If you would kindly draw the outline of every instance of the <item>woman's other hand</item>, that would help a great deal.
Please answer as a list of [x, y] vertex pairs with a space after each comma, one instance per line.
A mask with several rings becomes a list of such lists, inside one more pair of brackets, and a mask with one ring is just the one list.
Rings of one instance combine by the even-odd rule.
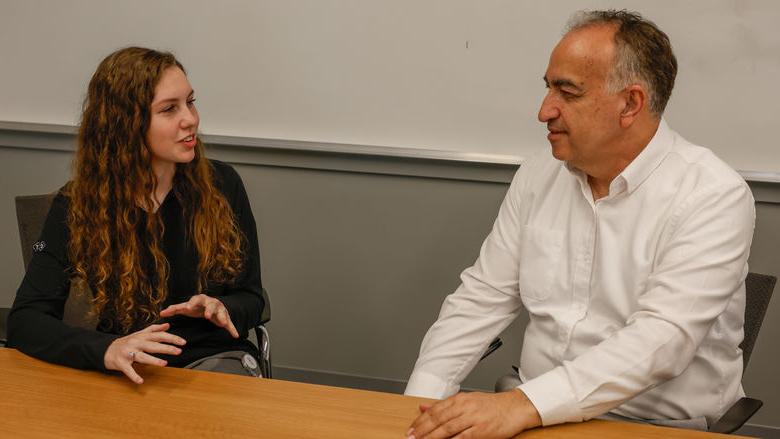
[[228, 310], [221, 301], [213, 297], [201, 293], [190, 298], [187, 302], [171, 305], [160, 312], [160, 317], [170, 317], [176, 315], [182, 315], [197, 318], [205, 318], [209, 320], [214, 324], [227, 330], [233, 338], [238, 338], [239, 335], [230, 317]]
[[170, 328], [169, 323], [151, 325], [141, 330], [115, 340], [110, 344], [104, 355], [104, 364], [106, 369], [120, 371], [137, 384], [143, 384], [143, 379], [132, 367], [132, 363], [139, 363], [160, 366], [166, 366], [167, 362], [150, 354], [162, 354], [177, 355], [181, 353], [179, 346], [183, 346], [186, 342], [183, 338], [166, 332]]

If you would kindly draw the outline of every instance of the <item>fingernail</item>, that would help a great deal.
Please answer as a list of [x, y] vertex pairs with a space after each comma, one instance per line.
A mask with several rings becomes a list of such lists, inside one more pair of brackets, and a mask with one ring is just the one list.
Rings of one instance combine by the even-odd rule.
[[414, 428], [409, 428], [409, 429], [406, 433], [407, 439], [412, 438], [414, 438], [413, 434], [414, 430]]

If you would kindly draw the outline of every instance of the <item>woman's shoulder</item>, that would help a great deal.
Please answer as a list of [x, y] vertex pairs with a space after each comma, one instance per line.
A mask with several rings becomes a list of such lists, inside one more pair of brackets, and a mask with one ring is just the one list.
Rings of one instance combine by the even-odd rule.
[[213, 173], [214, 181], [216, 187], [227, 196], [235, 192], [244, 186], [239, 173], [230, 165], [218, 160], [208, 159], [208, 161]]
[[219, 160], [211, 159], [206, 159], [208, 163], [209, 163], [211, 167], [216, 173], [221, 175], [226, 174], [236, 174], [235, 169], [230, 165], [226, 163]]
[[30, 206], [32, 209], [36, 205], [47, 208], [45, 211], [65, 213], [67, 212], [70, 204], [70, 197], [68, 189], [69, 189], [70, 183], [66, 183], [66, 184], [54, 192], [38, 195], [28, 196], [31, 200]]
[[216, 178], [221, 181], [227, 186], [231, 186], [236, 180], [240, 180], [240, 177], [234, 168], [230, 165], [224, 162], [217, 160], [211, 159], [207, 159], [210, 166], [213, 171]]

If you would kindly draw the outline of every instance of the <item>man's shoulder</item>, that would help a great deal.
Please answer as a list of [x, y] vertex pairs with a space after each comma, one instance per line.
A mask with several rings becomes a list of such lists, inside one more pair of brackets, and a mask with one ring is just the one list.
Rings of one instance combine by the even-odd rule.
[[709, 148], [694, 144], [676, 133], [674, 145], [667, 158], [680, 169], [681, 178], [689, 180], [696, 180], [699, 186], [742, 186], [747, 184], [741, 175], [719, 157]]

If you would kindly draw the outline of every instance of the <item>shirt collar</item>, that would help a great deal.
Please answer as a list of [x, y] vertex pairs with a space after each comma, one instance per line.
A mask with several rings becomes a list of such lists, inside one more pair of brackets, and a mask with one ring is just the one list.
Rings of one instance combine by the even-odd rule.
[[[612, 186], [620, 179], [622, 183], [616, 183], [624, 186], [628, 193], [632, 192], [644, 182], [660, 164], [672, 148], [673, 145], [674, 133], [662, 117], [656, 133], [648, 144], [640, 153], [616, 178], [612, 183], [610, 193], [612, 193]], [[615, 186], [616, 189], [621, 186]]]
[[[657, 168], [672, 148], [675, 134], [662, 117], [656, 132], [650, 142], [640, 153], [610, 184], [610, 197], [625, 191], [631, 193]], [[572, 166], [568, 162], [564, 162], [565, 168], [578, 179], [584, 193], [590, 193], [586, 175], [578, 169]]]

